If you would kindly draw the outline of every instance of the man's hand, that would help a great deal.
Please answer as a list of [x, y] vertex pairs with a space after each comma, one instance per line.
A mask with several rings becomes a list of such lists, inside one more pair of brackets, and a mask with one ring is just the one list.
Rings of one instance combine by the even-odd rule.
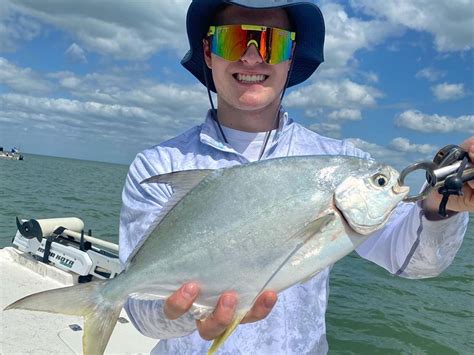
[[[237, 294], [232, 292], [225, 292], [220, 297], [216, 307], [211, 315], [202, 321], [197, 320], [196, 323], [200, 336], [206, 340], [212, 340], [221, 335], [231, 323], [233, 319], [238, 300]], [[167, 317], [172, 320], [178, 318], [189, 310], [199, 293], [199, 286], [193, 282], [185, 284], [166, 300], [164, 307], [164, 312]], [[258, 321], [264, 319], [271, 311], [277, 299], [276, 293], [272, 291], [264, 291], [257, 299], [251, 310], [247, 314], [244, 318], [241, 323], [249, 323]]]
[[[463, 196], [450, 195], [446, 208], [449, 215], [454, 214], [451, 212], [462, 212], [466, 211], [470, 212], [474, 212], [474, 179], [465, 183], [462, 190]], [[427, 198], [423, 202], [423, 207], [426, 217], [431, 220], [438, 220], [442, 218], [438, 214], [438, 210], [442, 197], [436, 190], [429, 194]], [[474, 136], [472, 136], [459, 146], [468, 152], [471, 162], [474, 162]]]

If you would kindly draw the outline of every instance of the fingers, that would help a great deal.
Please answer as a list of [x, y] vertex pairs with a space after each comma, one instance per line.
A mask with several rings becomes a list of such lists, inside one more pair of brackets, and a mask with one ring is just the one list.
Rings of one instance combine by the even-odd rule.
[[[468, 151], [470, 160], [473, 164], [474, 162], [474, 137], [472, 137], [464, 143], [466, 143], [466, 150]], [[474, 188], [474, 180], [468, 181], [469, 182], [467, 183], [472, 191]]]
[[206, 340], [210, 340], [214, 339], [224, 332], [226, 328], [230, 325], [234, 317], [234, 313], [236, 308], [237, 302], [237, 294], [229, 292], [222, 294], [220, 298], [216, 307], [211, 315], [202, 321], [196, 321], [197, 326], [199, 333], [202, 338]]
[[199, 286], [193, 282], [185, 284], [173, 294], [165, 301], [164, 308], [164, 313], [168, 319], [173, 320], [178, 318], [189, 310], [199, 293]]
[[271, 311], [277, 300], [277, 294], [272, 291], [265, 291], [258, 297], [251, 310], [247, 314], [241, 322], [242, 324], [247, 323], [258, 321], [263, 319], [268, 316]]
[[474, 146], [474, 136], [471, 136], [463, 142], [460, 146], [462, 148], [467, 151], [472, 151], [472, 147]]
[[[221, 295], [216, 307], [211, 315], [204, 320], [196, 322], [199, 333], [202, 338], [206, 340], [212, 340], [221, 335], [232, 322], [234, 318], [235, 311], [238, 301], [236, 292], [228, 292]], [[188, 311], [199, 294], [199, 286], [194, 283], [186, 283], [165, 301], [164, 310], [166, 317], [172, 320], [178, 318]], [[257, 299], [254, 305], [241, 322], [246, 323], [258, 321], [268, 316], [277, 300], [277, 294], [272, 291], [265, 291]]]
[[[461, 148], [468, 152], [470, 161], [473, 163], [474, 163], [474, 136], [471, 136], [460, 145]], [[472, 180], [467, 182], [468, 187], [471, 189], [471, 193], [474, 188], [474, 180]]]

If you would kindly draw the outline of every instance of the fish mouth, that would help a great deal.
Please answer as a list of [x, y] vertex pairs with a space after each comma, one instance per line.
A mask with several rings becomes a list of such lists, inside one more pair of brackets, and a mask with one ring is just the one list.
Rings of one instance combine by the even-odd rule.
[[392, 188], [392, 192], [397, 195], [403, 194], [403, 197], [407, 195], [408, 194], [410, 189], [409, 186], [401, 185], [400, 185], [398, 181], [397, 182]]

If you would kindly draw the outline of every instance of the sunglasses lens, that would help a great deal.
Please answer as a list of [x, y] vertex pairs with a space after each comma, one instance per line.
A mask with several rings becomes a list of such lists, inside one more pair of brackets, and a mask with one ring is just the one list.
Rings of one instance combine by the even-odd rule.
[[242, 56], [245, 51], [247, 47], [247, 31], [241, 30], [240, 26], [220, 26], [216, 28], [215, 33], [212, 38], [212, 52], [217, 55], [227, 60], [232, 61], [237, 61]]
[[270, 64], [277, 64], [290, 59], [291, 55], [293, 42], [291, 38], [291, 34], [290, 32], [277, 29], [273, 29], [271, 33], [271, 43], [270, 47], [271, 49], [269, 57], [267, 61]]
[[228, 25], [224, 26], [211, 26], [210, 33], [212, 33], [211, 52], [229, 61], [237, 61], [244, 55], [249, 45], [254, 44], [257, 48], [262, 58], [266, 63], [273, 64], [277, 64], [290, 59], [294, 40], [294, 33], [284, 30], [273, 28], [259, 26], [243, 25]]

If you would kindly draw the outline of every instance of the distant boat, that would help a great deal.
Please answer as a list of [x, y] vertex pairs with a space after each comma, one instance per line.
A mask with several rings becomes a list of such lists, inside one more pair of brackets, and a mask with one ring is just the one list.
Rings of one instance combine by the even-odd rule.
[[4, 151], [2, 146], [1, 148], [0, 146], [0, 158], [12, 160], [23, 160], [24, 158], [22, 154], [20, 154], [19, 150], [15, 147], [12, 148], [11, 151]]

